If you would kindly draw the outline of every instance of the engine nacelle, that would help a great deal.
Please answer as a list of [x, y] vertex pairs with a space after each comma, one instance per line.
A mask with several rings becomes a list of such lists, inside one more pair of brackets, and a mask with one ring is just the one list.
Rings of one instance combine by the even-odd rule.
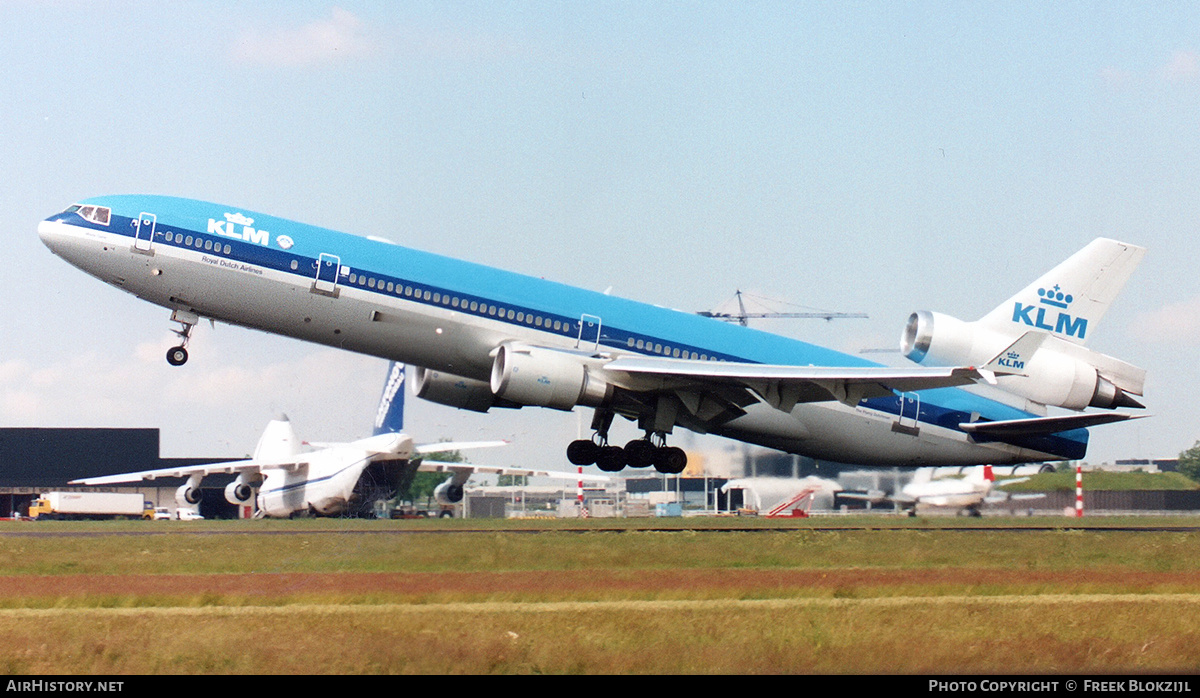
[[[997, 384], [1005, 390], [1042, 404], [1080, 410], [1090, 406], [1103, 408], [1142, 407], [1128, 392], [1140, 395], [1144, 371], [1116, 359], [1049, 336], [1031, 359], [1015, 369], [1024, 375], [999, 375]], [[928, 311], [917, 311], [910, 316], [901, 339], [901, 352], [916, 363], [934, 366], [984, 366], [1019, 337], [999, 332], [977, 322], [967, 323], [950, 316]]]
[[199, 487], [194, 487], [189, 484], [184, 484], [177, 489], [175, 498], [178, 506], [182, 508], [193, 508], [200, 502], [201, 496], [201, 491]]
[[491, 375], [490, 388], [497, 397], [523, 405], [547, 407], [569, 411], [576, 405], [599, 406], [610, 397], [613, 388], [589, 370], [586, 357], [537, 347], [513, 344], [503, 344], [498, 348]]
[[462, 501], [464, 494], [464, 489], [463, 485], [454, 483], [453, 479], [444, 482], [436, 487], [433, 494], [434, 498], [440, 505], [445, 506], [456, 504]]
[[252, 487], [240, 478], [239, 478], [225, 486], [224, 494], [226, 501], [234, 505], [244, 505], [252, 499], [254, 492]]
[[420, 398], [447, 406], [479, 412], [486, 412], [496, 404], [496, 396], [487, 382], [418, 367], [413, 378], [415, 395]]

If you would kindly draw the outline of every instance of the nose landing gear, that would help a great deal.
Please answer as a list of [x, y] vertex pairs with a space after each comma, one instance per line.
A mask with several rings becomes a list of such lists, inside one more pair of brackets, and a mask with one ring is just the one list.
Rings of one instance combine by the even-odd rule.
[[184, 346], [177, 346], [169, 349], [166, 356], [168, 363], [174, 366], [179, 366], [185, 364], [188, 358], [188, 352]]
[[181, 338], [181, 344], [168, 350], [166, 356], [168, 363], [173, 366], [182, 366], [188, 359], [188, 352], [186, 348], [193, 328], [199, 321], [199, 315], [186, 311], [176, 310], [172, 312], [171, 321], [179, 324], [181, 328], [172, 330], [175, 334]]

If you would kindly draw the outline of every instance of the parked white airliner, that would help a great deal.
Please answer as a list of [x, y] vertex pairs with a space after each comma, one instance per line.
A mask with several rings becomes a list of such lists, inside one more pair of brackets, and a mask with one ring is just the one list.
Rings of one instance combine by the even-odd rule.
[[[676, 425], [824, 460], [871, 465], [996, 464], [1083, 458], [1090, 426], [1131, 418], [1113, 408], [1138, 407], [1146, 373], [1133, 365], [1084, 348], [1097, 324], [1144, 254], [1143, 247], [1099, 238], [974, 323], [923, 310], [913, 314], [903, 332], [902, 349], [919, 367], [889, 368], [825, 348], [739, 326], [427, 253], [374, 238], [357, 237], [237, 208], [191, 200], [140, 194], [90, 198], [48, 218], [37, 227], [41, 238], [61, 258], [108, 283], [171, 310], [183, 342], [167, 354], [172, 365], [185, 363], [190, 329], [204, 317], [413, 364], [418, 397], [480, 413], [495, 407], [595, 408], [592, 439], [572, 442], [568, 460], [616, 472], [627, 465], [680, 473], [687, 461], [683, 452], [664, 443]], [[617, 414], [636, 421], [646, 436], [622, 446], [608, 445], [608, 429]]]
[[986, 503], [996, 503], [1014, 500], [1026, 500], [1046, 497], [1041, 493], [1013, 494], [995, 489], [1027, 481], [1029, 477], [1009, 478], [997, 483], [991, 464], [970, 468], [960, 477], [934, 477], [934, 468], [917, 468], [912, 481], [902, 487], [899, 493], [890, 495], [880, 492], [872, 492], [864, 494], [842, 493], [843, 498], [865, 500], [873, 503], [892, 502], [903, 507], [910, 516], [915, 516], [917, 505], [960, 509], [975, 517], [981, 516], [981, 507]]
[[189, 478], [176, 492], [177, 503], [182, 510], [199, 506], [201, 479], [212, 474], [237, 474], [237, 478], [225, 487], [226, 500], [243, 507], [256, 500], [259, 514], [283, 519], [300, 513], [327, 516], [372, 515], [376, 501], [390, 499], [408, 486], [416, 472], [444, 472], [452, 476], [436, 488], [433, 496], [444, 506], [462, 501], [464, 484], [472, 474], [518, 475], [594, 482], [608, 480], [608, 476], [422, 460], [427, 455], [460, 450], [504, 446], [504, 441], [468, 442], [442, 442], [417, 446], [403, 430], [405, 366], [392, 362], [385, 381], [372, 436], [349, 443], [308, 445], [298, 440], [286, 415], [269, 422], [251, 459], [145, 471], [81, 479], [69, 484], [96, 486], [169, 478]]

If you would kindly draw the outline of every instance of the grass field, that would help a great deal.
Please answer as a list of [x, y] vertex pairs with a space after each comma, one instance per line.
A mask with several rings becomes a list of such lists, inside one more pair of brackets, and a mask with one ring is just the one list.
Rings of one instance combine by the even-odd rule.
[[590, 530], [568, 530], [580, 522], [372, 521], [5, 523], [0, 526], [0, 671], [11, 673], [761, 673], [775, 672], [928, 673], [1196, 672], [1200, 664], [1200, 532], [1111, 529], [1106, 525], [1194, 526], [1198, 519], [1084, 519], [1091, 529], [1054, 528], [1076, 520], [1021, 518], [1013, 523], [1047, 530], [970, 531], [939, 528], [968, 522], [874, 518], [775, 522], [720, 519], [700, 523], [718, 529], [746, 525], [750, 530], [669, 530], [697, 520], [590, 521]]

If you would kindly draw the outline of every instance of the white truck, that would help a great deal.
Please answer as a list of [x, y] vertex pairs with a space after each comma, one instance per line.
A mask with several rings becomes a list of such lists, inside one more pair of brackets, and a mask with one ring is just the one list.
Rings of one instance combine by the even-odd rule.
[[46, 520], [51, 519], [121, 519], [126, 518], [153, 519], [155, 512], [153, 505], [145, 500], [141, 493], [72, 492], [54, 492], [45, 492], [29, 506], [29, 518]]

